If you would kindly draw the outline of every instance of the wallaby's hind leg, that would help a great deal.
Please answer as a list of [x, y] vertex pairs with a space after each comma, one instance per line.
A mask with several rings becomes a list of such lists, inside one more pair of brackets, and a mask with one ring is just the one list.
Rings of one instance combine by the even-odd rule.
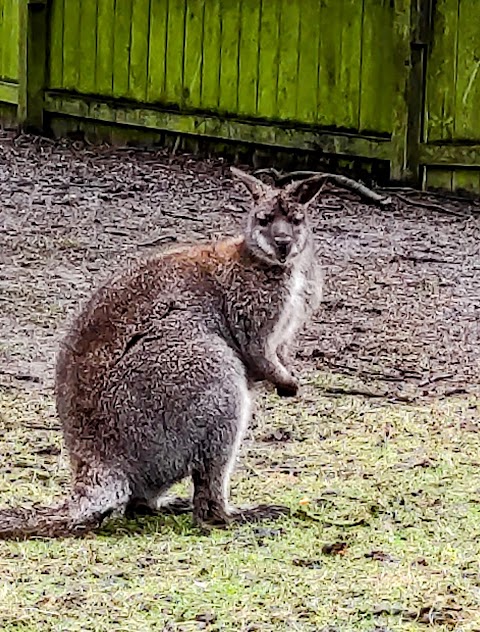
[[224, 488], [223, 481], [226, 474], [227, 476], [226, 468], [215, 464], [210, 464], [200, 470], [195, 470], [192, 475], [195, 487], [193, 516], [196, 523], [201, 526], [206, 525], [223, 527], [221, 526], [227, 526], [230, 521], [230, 513], [227, 500], [224, 494]]
[[289, 513], [289, 509], [285, 506], [275, 505], [260, 505], [243, 509], [229, 508], [227, 497], [227, 491], [231, 468], [228, 464], [222, 468], [218, 463], [212, 463], [201, 470], [193, 471], [193, 479], [195, 488], [194, 501], [194, 520], [200, 525], [223, 527], [233, 523], [240, 523], [257, 522], [263, 520], [274, 520]]
[[215, 415], [218, 419], [211, 418], [210, 422], [215, 434], [207, 437], [209, 444], [206, 448], [204, 460], [191, 472], [194, 486], [193, 508], [193, 514], [195, 522], [200, 525], [225, 526], [229, 523], [232, 514], [228, 502], [230, 477], [236, 461], [238, 451], [251, 415], [251, 397], [245, 381], [238, 378], [231, 382], [232, 389], [228, 392], [225, 388], [220, 399], [217, 394], [212, 402], [204, 402], [208, 410], [215, 411]]
[[230, 477], [236, 461], [238, 451], [251, 415], [251, 398], [246, 386], [239, 389], [236, 408], [237, 416], [230, 424], [220, 419], [215, 427], [222, 435], [223, 441], [218, 443], [222, 448], [204, 460], [203, 464], [192, 472], [194, 486], [193, 513], [195, 522], [200, 525], [224, 527], [232, 523], [242, 523], [277, 518], [289, 512], [286, 507], [261, 505], [256, 507], [241, 509], [230, 508], [228, 501]]

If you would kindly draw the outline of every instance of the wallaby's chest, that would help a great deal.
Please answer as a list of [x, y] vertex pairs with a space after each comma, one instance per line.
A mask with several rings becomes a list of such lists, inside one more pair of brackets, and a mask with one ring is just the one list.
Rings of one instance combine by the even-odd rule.
[[279, 306], [277, 317], [274, 321], [272, 332], [269, 337], [268, 344], [272, 349], [276, 349], [281, 345], [289, 340], [303, 321], [306, 304], [306, 290], [307, 280], [304, 271], [299, 268], [294, 270], [286, 285], [283, 300]]

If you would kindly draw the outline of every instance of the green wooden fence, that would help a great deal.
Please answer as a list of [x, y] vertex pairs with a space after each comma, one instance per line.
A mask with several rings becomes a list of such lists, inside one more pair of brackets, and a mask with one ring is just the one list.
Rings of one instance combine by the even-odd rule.
[[61, 119], [72, 128], [86, 122], [204, 136], [222, 139], [389, 161], [392, 179], [416, 180], [434, 186], [480, 190], [480, 60], [480, 0], [0, 0], [0, 101], [18, 104], [18, 121], [41, 128]]
[[431, 185], [453, 190], [461, 188], [480, 192], [480, 92], [480, 2], [476, 0], [437, 0], [432, 31], [430, 35], [431, 44], [426, 77], [425, 142], [421, 147], [421, 158], [426, 164], [441, 167], [427, 170], [428, 181]]
[[18, 0], [0, 0], [0, 102], [12, 105], [17, 105], [18, 101], [19, 43], [19, 15]]
[[[391, 42], [393, 13], [387, 3], [377, 2], [375, 10], [364, 13], [361, 0], [349, 0], [292, 2], [288, 0], [244, 1], [198, 0], [178, 1], [150, 0], [100, 0], [86, 4], [80, 0], [67, 0], [52, 5], [48, 88], [119, 99], [129, 99], [146, 104], [172, 106], [182, 111], [205, 111], [251, 118], [257, 118], [388, 133], [392, 130], [392, 99], [395, 76]], [[377, 85], [385, 78], [384, 89], [380, 95], [362, 87]]]

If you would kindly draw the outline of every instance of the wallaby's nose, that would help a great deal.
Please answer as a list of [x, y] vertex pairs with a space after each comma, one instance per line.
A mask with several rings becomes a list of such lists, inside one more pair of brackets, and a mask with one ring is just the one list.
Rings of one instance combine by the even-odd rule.
[[274, 237], [275, 244], [280, 247], [286, 247], [290, 245], [292, 241], [292, 237], [288, 235], [278, 235]]
[[288, 235], [278, 235], [274, 237], [275, 244], [281, 254], [286, 255], [288, 254], [291, 248], [292, 241], [292, 237]]

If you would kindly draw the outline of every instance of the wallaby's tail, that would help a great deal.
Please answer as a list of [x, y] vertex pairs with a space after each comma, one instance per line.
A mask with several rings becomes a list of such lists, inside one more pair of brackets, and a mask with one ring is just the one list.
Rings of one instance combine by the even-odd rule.
[[54, 538], [72, 536], [79, 536], [98, 527], [101, 523], [104, 515], [90, 516], [81, 521], [73, 521], [69, 505], [71, 504], [67, 501], [55, 506], [35, 506], [31, 508], [24, 508], [0, 509], [0, 540], [21, 540], [38, 537]]

